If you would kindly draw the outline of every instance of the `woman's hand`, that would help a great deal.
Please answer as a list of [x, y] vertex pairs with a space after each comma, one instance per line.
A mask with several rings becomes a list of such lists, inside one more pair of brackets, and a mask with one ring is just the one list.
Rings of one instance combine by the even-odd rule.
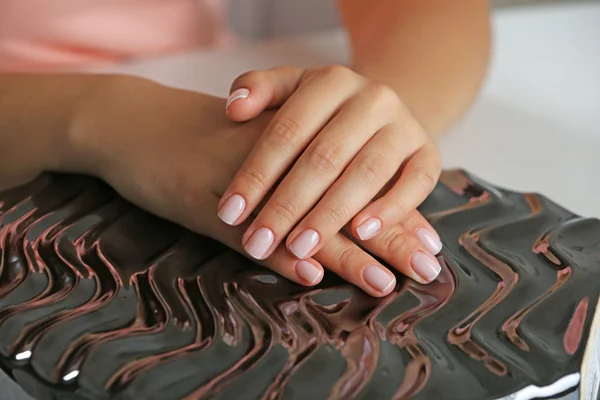
[[[416, 208], [433, 189], [441, 171], [441, 160], [437, 146], [391, 88], [368, 80], [345, 67], [333, 66], [312, 70], [283, 68], [245, 73], [235, 81], [227, 105], [227, 113], [233, 121], [248, 121], [267, 109], [281, 107], [259, 139], [221, 198], [218, 214], [225, 223], [236, 226], [248, 220], [262, 201], [267, 202], [245, 232], [242, 240], [245, 251], [257, 260], [268, 259], [283, 241], [290, 252], [299, 259], [309, 259], [316, 254], [351, 221], [349, 232], [368, 248], [374, 239], [387, 242], [386, 248], [401, 254], [394, 264], [404, 274], [423, 283], [433, 281], [441, 269], [433, 255], [441, 250], [442, 244], [433, 229], [421, 220], [415, 225], [410, 218], [416, 215]], [[403, 225], [402, 241], [393, 243], [387, 234]], [[391, 180], [395, 183], [380, 198], [372, 202]], [[363, 277], [355, 277], [354, 281], [369, 281], [367, 269], [361, 269]], [[267, 201], [266, 196], [275, 188], [274, 192]]]
[[[70, 146], [65, 152], [63, 170], [92, 174], [105, 180], [126, 198], [153, 213], [217, 240], [243, 254], [242, 236], [253, 221], [253, 214], [245, 222], [233, 227], [223, 224], [217, 216], [217, 206], [227, 187], [275, 116], [275, 112], [269, 111], [243, 124], [231, 122], [224, 114], [225, 100], [197, 93], [169, 88], [145, 80], [122, 78], [98, 91], [82, 104], [73, 122], [69, 141]], [[415, 232], [435, 232], [418, 211], [409, 212], [403, 223], [384, 228], [374, 238], [363, 241], [358, 245], [348, 238], [350, 231], [335, 233], [313, 257], [299, 260], [289, 252], [283, 243], [273, 250], [270, 257], [259, 262], [291, 280], [307, 286], [317, 284], [323, 277], [323, 265], [346, 280], [360, 287], [373, 296], [387, 295], [395, 287], [396, 277], [378, 260], [383, 260], [393, 268], [408, 274], [409, 256], [417, 249], [424, 249], [415, 239]]]

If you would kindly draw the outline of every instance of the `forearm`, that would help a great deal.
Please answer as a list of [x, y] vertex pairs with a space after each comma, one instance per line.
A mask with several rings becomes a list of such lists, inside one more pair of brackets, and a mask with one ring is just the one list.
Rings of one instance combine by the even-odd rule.
[[411, 1], [407, 0], [388, 1], [338, 0], [342, 17], [352, 43], [352, 68], [369, 78], [388, 84], [396, 90], [404, 102], [430, 134], [437, 138], [461, 116], [471, 104], [482, 82], [488, 64], [490, 41], [488, 2], [481, 0], [460, 0], [456, 1], [438, 0]]
[[0, 138], [2, 145], [0, 149], [0, 188], [9, 187], [34, 177], [42, 171], [59, 171], [80, 172], [72, 150], [71, 135], [76, 114], [81, 107], [102, 88], [106, 87], [115, 77], [107, 75], [58, 75], [2, 74], [0, 78]]

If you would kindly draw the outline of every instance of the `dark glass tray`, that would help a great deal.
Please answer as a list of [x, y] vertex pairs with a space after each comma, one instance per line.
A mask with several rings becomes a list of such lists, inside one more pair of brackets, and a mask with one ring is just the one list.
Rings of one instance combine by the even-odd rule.
[[292, 283], [216, 243], [152, 216], [126, 202], [100, 181], [77, 176], [45, 175], [30, 184], [0, 193], [0, 364], [3, 370], [31, 394], [44, 399], [161, 399], [196, 398], [229, 399], [281, 398], [288, 399], [390, 399], [394, 398], [479, 400], [543, 398], [580, 390], [583, 399], [598, 388], [598, 320], [592, 328], [600, 291], [600, 220], [581, 218], [539, 195], [517, 193], [497, 188], [461, 171], [445, 171], [439, 184], [420, 209], [442, 236], [444, 248], [439, 258], [444, 269], [436, 281], [425, 286], [400, 277], [393, 294], [381, 299], [372, 298], [336, 277], [328, 274], [318, 287], [308, 289]]

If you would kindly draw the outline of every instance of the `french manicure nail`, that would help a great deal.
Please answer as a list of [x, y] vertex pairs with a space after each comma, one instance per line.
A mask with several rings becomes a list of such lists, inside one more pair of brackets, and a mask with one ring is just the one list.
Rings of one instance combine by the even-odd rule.
[[289, 249], [297, 258], [302, 259], [304, 258], [315, 248], [319, 241], [319, 235], [316, 231], [311, 229], [304, 230], [290, 245]]
[[240, 88], [231, 93], [228, 98], [226, 104], [226, 111], [230, 105], [235, 101], [240, 99], [244, 99], [248, 97], [250, 93], [249, 89], [244, 88]]
[[315, 284], [320, 278], [322, 274], [322, 271], [310, 262], [303, 260], [299, 260], [295, 267], [296, 273], [303, 279], [312, 284]]
[[411, 264], [412, 268], [416, 274], [422, 278], [426, 283], [433, 281], [437, 277], [441, 270], [441, 267], [437, 260], [431, 257], [420, 251], [416, 251], [413, 255], [411, 260]]
[[263, 259], [266, 253], [272, 245], [274, 241], [274, 234], [270, 229], [262, 227], [256, 230], [251, 237], [247, 243], [245, 249], [250, 255], [256, 259]]
[[218, 215], [221, 220], [231, 226], [242, 214], [245, 208], [245, 201], [243, 197], [239, 195], [235, 194], [230, 196], [218, 212]]
[[363, 277], [366, 282], [374, 289], [382, 293], [387, 291], [395, 282], [395, 277], [391, 274], [386, 272], [376, 265], [369, 265], [364, 268], [363, 273]]
[[381, 229], [382, 224], [380, 219], [371, 217], [358, 226], [356, 230], [358, 235], [361, 240], [366, 240], [370, 239], [375, 236], [377, 232]]
[[433, 233], [429, 230], [422, 227], [417, 230], [416, 235], [417, 238], [426, 249], [436, 256], [441, 250], [443, 245], [439, 238]]

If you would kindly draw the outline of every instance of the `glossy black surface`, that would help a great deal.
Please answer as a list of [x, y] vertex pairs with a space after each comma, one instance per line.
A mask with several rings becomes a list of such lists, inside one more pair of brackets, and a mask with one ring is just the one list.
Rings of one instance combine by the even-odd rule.
[[280, 398], [290, 399], [325, 398], [389, 399], [393, 398], [482, 400], [500, 398], [529, 385], [546, 386], [564, 376], [578, 371], [600, 291], [600, 220], [579, 218], [541, 196], [504, 191], [458, 171], [448, 171], [420, 209], [441, 235], [444, 245], [440, 259], [444, 269], [435, 283], [424, 286], [400, 277], [393, 293], [382, 299], [372, 298], [334, 276], [327, 276], [318, 287], [309, 289], [295, 285], [206, 238], [199, 237], [131, 206], [98, 181], [80, 177], [46, 176], [26, 186], [0, 193], [0, 364], [30, 393], [59, 399]]

